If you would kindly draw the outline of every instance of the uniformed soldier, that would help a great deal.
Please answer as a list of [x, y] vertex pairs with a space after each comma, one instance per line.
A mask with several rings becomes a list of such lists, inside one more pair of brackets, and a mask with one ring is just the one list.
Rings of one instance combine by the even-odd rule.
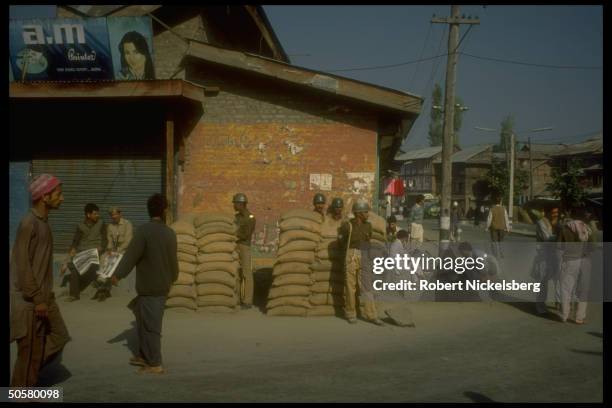
[[343, 216], [342, 211], [343, 213], [344, 204], [343, 199], [339, 197], [336, 197], [332, 200], [329, 212], [331, 214], [331, 218], [335, 221], [339, 221], [342, 220]]
[[313, 200], [314, 211], [320, 213], [324, 218], [324, 213], [326, 201], [326, 197], [321, 193], [318, 193], [314, 195]]
[[[363, 284], [361, 273], [362, 248], [369, 243], [372, 233], [372, 226], [367, 220], [370, 209], [368, 203], [362, 200], [358, 200], [353, 206], [352, 210], [354, 218], [344, 223], [340, 229], [339, 234], [339, 239], [347, 249], [346, 258], [345, 299], [345, 314], [349, 323], [353, 324], [357, 322], [356, 317], [356, 306], [359, 304], [358, 297], [363, 299], [364, 306], [361, 312], [363, 318], [377, 325], [384, 325], [377, 312], [372, 291]], [[359, 294], [357, 297], [357, 288], [359, 288]]]
[[251, 240], [255, 227], [256, 221], [254, 215], [249, 212], [246, 207], [248, 201], [246, 195], [242, 193], [236, 193], [233, 198], [233, 205], [236, 212], [235, 217], [235, 222], [237, 226], [237, 247], [239, 254], [241, 269], [240, 293], [241, 299], [241, 309], [248, 309], [252, 308], [254, 287], [251, 260]]

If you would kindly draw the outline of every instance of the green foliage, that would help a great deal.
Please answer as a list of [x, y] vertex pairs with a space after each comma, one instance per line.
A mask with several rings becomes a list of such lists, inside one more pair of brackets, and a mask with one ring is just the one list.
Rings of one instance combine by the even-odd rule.
[[[487, 183], [489, 195], [495, 192], [500, 194], [504, 203], [508, 202], [509, 186], [509, 170], [506, 162], [493, 161], [491, 167], [483, 180]], [[515, 165], [514, 178], [513, 202], [524, 191], [528, 188], [529, 173], [526, 170], [518, 169]]]
[[500, 139], [500, 143], [492, 148], [494, 152], [506, 152], [509, 147], [509, 138], [513, 131], [514, 125], [514, 116], [510, 114], [504, 118], [501, 123]]
[[569, 161], [567, 171], [564, 172], [557, 168], [553, 168], [551, 174], [552, 182], [547, 184], [547, 190], [551, 192], [555, 197], [560, 199], [564, 208], [577, 207], [583, 206], [587, 197], [585, 187], [580, 180], [583, 175], [582, 165], [579, 160], [574, 159]]
[[[443, 107], [444, 103], [441, 86], [439, 84], [435, 84], [432, 94], [432, 101], [431, 105], [429, 130], [428, 135], [430, 146], [441, 146], [443, 142], [443, 137], [444, 115], [441, 109], [435, 109], [432, 107], [436, 106]], [[462, 118], [463, 112], [459, 109], [455, 108], [454, 119], [453, 117], [454, 144], [458, 146], [459, 144], [459, 131], [462, 125]], [[462, 107], [463, 102], [460, 97], [455, 97], [455, 107], [458, 103]]]

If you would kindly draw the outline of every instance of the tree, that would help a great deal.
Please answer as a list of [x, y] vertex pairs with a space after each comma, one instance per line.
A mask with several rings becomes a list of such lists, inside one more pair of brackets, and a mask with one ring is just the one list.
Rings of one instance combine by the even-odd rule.
[[[493, 161], [490, 169], [484, 179], [488, 185], [489, 193], [498, 193], [502, 198], [503, 202], [508, 202], [509, 186], [509, 169], [505, 162], [497, 161]], [[528, 187], [529, 173], [525, 170], [515, 168], [514, 181], [514, 194], [513, 201], [525, 191]]]
[[507, 152], [509, 147], [508, 142], [509, 144], [510, 136], [513, 132], [514, 124], [514, 117], [510, 114], [504, 118], [501, 123], [500, 141], [499, 145], [494, 146], [493, 149], [494, 152]]
[[[435, 84], [432, 94], [432, 105], [430, 115], [431, 120], [429, 126], [428, 138], [429, 140], [430, 146], [441, 146], [443, 141], [443, 125], [444, 115], [442, 109], [435, 109], [434, 106], [442, 107], [444, 104], [442, 100], [442, 90], [440, 84]], [[459, 131], [462, 125], [462, 119], [463, 111], [457, 107], [462, 106], [463, 100], [459, 97], [455, 97], [455, 111], [453, 125], [454, 139], [453, 144], [459, 146]]]
[[551, 192], [556, 198], [559, 198], [564, 209], [572, 207], [579, 207], [583, 205], [587, 196], [584, 183], [581, 180], [583, 173], [582, 165], [579, 160], [575, 159], [568, 162], [567, 171], [564, 172], [560, 169], [554, 167], [551, 173], [552, 182], [547, 184], [547, 190]]

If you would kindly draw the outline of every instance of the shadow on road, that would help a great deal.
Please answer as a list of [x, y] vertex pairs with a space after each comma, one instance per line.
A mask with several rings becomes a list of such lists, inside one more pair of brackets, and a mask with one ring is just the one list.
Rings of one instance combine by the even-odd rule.
[[558, 317], [554, 313], [548, 312], [550, 313], [540, 314], [536, 312], [535, 303], [533, 302], [529, 302], [521, 301], [516, 298], [501, 292], [490, 292], [490, 298], [495, 301], [502, 303], [507, 304], [523, 312], [531, 315], [537, 317], [542, 318], [547, 320], [558, 321]]
[[603, 333], [595, 332], [588, 332], [588, 334], [589, 334], [596, 337], [603, 339]]
[[131, 351], [133, 355], [139, 355], [138, 335], [137, 337], [136, 321], [131, 321], [132, 328], [127, 329], [117, 336], [107, 341], [108, 344], [114, 344], [125, 340], [126, 342], [124, 345]]
[[569, 350], [573, 352], [576, 353], [591, 355], [598, 356], [603, 356], [603, 352], [593, 351], [584, 350], [571, 349]]
[[55, 385], [59, 384], [69, 379], [72, 375], [70, 371], [62, 364], [62, 353], [58, 353], [56, 357], [51, 360], [48, 364], [43, 367], [39, 373], [38, 381], [36, 387], [51, 387]]
[[468, 391], [467, 391], [463, 393], [465, 396], [474, 402], [479, 403], [484, 403], [497, 402], [482, 394], [474, 392]]

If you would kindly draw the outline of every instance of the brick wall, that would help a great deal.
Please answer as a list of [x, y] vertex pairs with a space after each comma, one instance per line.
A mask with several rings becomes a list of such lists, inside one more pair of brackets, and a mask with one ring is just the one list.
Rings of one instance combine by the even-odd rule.
[[262, 252], [273, 248], [277, 237], [275, 225], [280, 213], [293, 208], [311, 208], [312, 196], [320, 190], [315, 186], [311, 191], [310, 174], [330, 174], [332, 180], [331, 191], [323, 191], [330, 203], [333, 196], [342, 196], [349, 206], [358, 195], [363, 195], [371, 202], [375, 192], [377, 118], [362, 110], [323, 96], [304, 93], [278, 83], [228, 72], [218, 72], [213, 66], [199, 71], [187, 70], [189, 80], [205, 85], [220, 86], [221, 92], [216, 96], [207, 98], [204, 104], [204, 114], [202, 119], [185, 141], [185, 161], [182, 170], [178, 201], [178, 214], [206, 211], [232, 211], [231, 198], [237, 192], [244, 192], [249, 197], [249, 209], [257, 216], [256, 243]]

